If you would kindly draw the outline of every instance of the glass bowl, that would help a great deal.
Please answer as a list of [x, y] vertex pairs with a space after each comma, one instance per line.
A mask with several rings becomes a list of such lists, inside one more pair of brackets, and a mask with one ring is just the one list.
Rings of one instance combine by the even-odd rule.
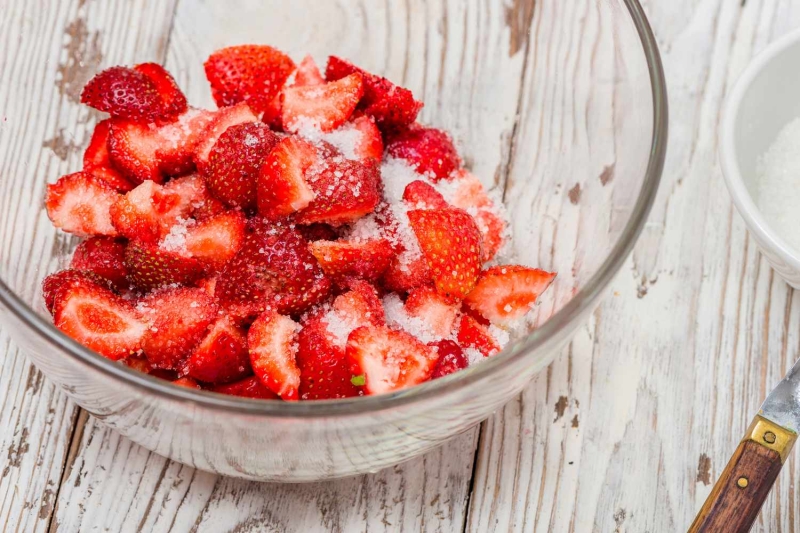
[[[592, 311], [633, 248], [654, 199], [663, 165], [667, 128], [666, 88], [655, 40], [637, 0], [542, 1], [510, 9], [499, 3], [436, 1], [417, 7], [390, 9], [376, 2], [368, 12], [356, 1], [242, 2], [240, 11], [227, 9], [224, 2], [180, 2], [165, 39], [157, 37], [159, 20], [133, 20], [140, 33], [132, 37], [115, 25], [114, 46], [102, 47], [107, 15], [97, 3], [81, 3], [81, 22], [59, 58], [32, 43], [28, 67], [20, 77], [4, 77], [0, 89], [5, 118], [0, 127], [0, 153], [5, 154], [0, 211], [0, 299], [4, 327], [34, 364], [83, 408], [140, 445], [175, 460], [200, 469], [247, 479], [294, 482], [326, 479], [374, 471], [424, 453], [478, 423], [520, 392], [536, 373], [547, 366]], [[173, 386], [104, 358], [72, 341], [53, 327], [41, 301], [40, 285], [44, 276], [66, 265], [75, 240], [53, 229], [42, 206], [45, 184], [80, 167], [81, 151], [98, 116], [78, 104], [76, 96], [91, 73], [114, 64], [165, 61], [195, 106], [211, 104], [201, 62], [216, 48], [246, 42], [262, 42], [281, 48], [299, 60], [306, 51], [323, 63], [327, 54], [342, 55], [411, 89], [425, 104], [421, 120], [452, 131], [468, 167], [488, 185], [500, 190], [511, 220], [517, 262], [559, 272], [558, 278], [537, 308], [535, 328], [516, 339], [502, 353], [456, 374], [392, 394], [344, 400], [288, 403], [237, 398]], [[23, 46], [36, 34], [20, 34]]]

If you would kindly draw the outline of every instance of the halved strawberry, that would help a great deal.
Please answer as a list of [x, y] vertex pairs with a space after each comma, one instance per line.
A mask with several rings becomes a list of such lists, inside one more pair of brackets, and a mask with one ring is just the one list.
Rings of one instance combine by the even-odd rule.
[[311, 144], [298, 137], [290, 136], [281, 140], [269, 154], [261, 167], [256, 181], [257, 199], [259, 214], [267, 219], [274, 220], [295, 212], [308, 206], [315, 196], [304, 176], [305, 172], [318, 160], [317, 149]]
[[556, 274], [537, 269], [513, 265], [506, 265], [492, 267], [482, 272], [475, 287], [463, 301], [466, 305], [496, 325], [508, 325], [526, 314], [542, 292], [546, 290], [555, 278]]
[[222, 384], [214, 385], [210, 390], [217, 393], [235, 396], [258, 399], [278, 399], [279, 397], [262, 383], [257, 377], [253, 376], [236, 382], [227, 384]]
[[[374, 286], [364, 280], [355, 280], [350, 283], [350, 289], [336, 297], [332, 305], [332, 311], [337, 315], [338, 321], [348, 323], [351, 331], [360, 326], [370, 325], [378, 327], [387, 323], [382, 303]], [[330, 314], [325, 318], [330, 319]]]
[[170, 176], [179, 175], [191, 172], [195, 169], [194, 153], [198, 143], [202, 140], [209, 125], [216, 116], [216, 112], [197, 108], [190, 108], [171, 122], [161, 126], [157, 130], [158, 141], [159, 145], [155, 155], [159, 169], [162, 173]]
[[431, 379], [435, 379], [456, 372], [469, 366], [469, 361], [460, 346], [451, 340], [442, 340], [428, 345], [437, 349], [438, 356], [438, 360], [434, 368]]
[[204, 169], [206, 182], [212, 194], [229, 206], [247, 209], [256, 209], [256, 181], [259, 171], [266, 157], [281, 139], [262, 123], [250, 122], [229, 127], [219, 138], [209, 153], [208, 163]]
[[86, 85], [81, 92], [81, 102], [100, 111], [107, 112], [113, 116], [145, 122], [151, 122], [163, 116], [165, 110], [155, 83], [143, 73], [127, 67], [116, 66], [97, 73]]
[[408, 212], [409, 221], [415, 233], [438, 291], [445, 296], [459, 298], [466, 296], [474, 287], [481, 269], [481, 236], [472, 218], [464, 211], [457, 209], [440, 209], [438, 210], [416, 210]]
[[207, 219], [187, 228], [184, 243], [184, 247], [189, 256], [194, 258], [201, 262], [208, 271], [216, 271], [220, 269], [234, 256], [241, 246], [245, 236], [246, 217], [240, 212], [236, 211], [229, 211]]
[[98, 276], [92, 272], [81, 271], [73, 269], [66, 269], [57, 272], [46, 277], [42, 283], [42, 295], [45, 302], [46, 309], [52, 314], [56, 296], [61, 289], [67, 285], [75, 281], [84, 282], [91, 282], [108, 289], [108, 281]]
[[376, 164], [347, 160], [340, 156], [334, 156], [310, 168], [305, 174], [306, 181], [315, 194], [314, 200], [304, 209], [298, 213], [297, 222], [303, 224], [318, 222], [324, 222], [334, 226], [350, 223], [374, 211], [380, 201], [380, 175]]
[[223, 306], [245, 318], [272, 309], [282, 313], [301, 313], [328, 296], [331, 286], [330, 281], [308, 249], [308, 244], [294, 229], [276, 224], [272, 225], [256, 220], [240, 249], [221, 271], [215, 289], [215, 294]]
[[462, 169], [453, 174], [447, 188], [451, 191], [449, 200], [456, 207], [463, 209], [473, 216], [482, 235], [484, 256], [484, 261], [489, 261], [495, 256], [502, 246], [505, 239], [506, 223], [498, 213], [493, 201], [489, 196], [480, 180], [468, 171]]
[[362, 74], [364, 85], [364, 95], [358, 107], [366, 114], [374, 118], [377, 125], [384, 130], [390, 130], [401, 129], [409, 125], [413, 124], [423, 104], [415, 100], [412, 93], [406, 89], [395, 85], [385, 78], [371, 74], [341, 58], [332, 55], [328, 61], [325, 78], [329, 81], [338, 80], [354, 73]]
[[108, 289], [88, 280], [74, 280], [62, 286], [56, 295], [53, 307], [54, 323], [57, 328], [81, 344], [113, 360], [117, 360], [132, 354], [141, 348], [143, 336], [147, 327], [139, 318], [135, 309], [126, 301]]
[[328, 331], [329, 325], [319, 316], [307, 319], [304, 323], [297, 340], [298, 348], [296, 360], [300, 373], [299, 395], [302, 400], [332, 399], [352, 397], [362, 395], [362, 390], [354, 385], [351, 380], [353, 376], [350, 371], [344, 348], [335, 341], [333, 334]]
[[353, 331], [348, 338], [346, 356], [351, 365], [350, 369], [353, 376], [364, 376], [364, 390], [369, 394], [380, 394], [400, 390], [420, 383], [429, 379], [438, 359], [438, 353], [409, 334], [400, 330], [393, 330], [386, 327], [372, 327], [364, 326]]
[[172, 384], [178, 386], [191, 389], [201, 389], [202, 387], [193, 379], [189, 377], [183, 377], [172, 381]]
[[207, 171], [206, 166], [211, 150], [224, 132], [231, 127], [240, 124], [255, 122], [258, 120], [256, 116], [246, 103], [240, 103], [232, 106], [222, 108], [215, 112], [213, 117], [200, 135], [200, 139], [195, 147], [194, 156], [194, 160], [201, 172], [206, 173]]
[[295, 76], [294, 86], [311, 86], [324, 84], [325, 80], [322, 75], [316, 63], [311, 55], [306, 55], [298, 66]]
[[208, 383], [227, 383], [240, 380], [251, 374], [250, 360], [247, 344], [246, 332], [228, 317], [223, 315], [211, 325], [207, 334], [194, 349], [187, 362], [186, 369], [188, 376], [200, 381]]
[[185, 96], [170, 73], [160, 65], [156, 63], [144, 63], [134, 66], [134, 70], [146, 76], [154, 85], [159, 96], [161, 104], [161, 112], [158, 118], [169, 118], [174, 117], [186, 111], [187, 107], [187, 101]]
[[447, 209], [449, 205], [442, 195], [431, 185], [421, 180], [417, 180], [408, 184], [405, 189], [403, 195], [403, 200], [415, 209]]
[[125, 178], [136, 184], [149, 180], [159, 183], [164, 182], [164, 176], [161, 170], [157, 153], [163, 142], [157, 130], [146, 124], [120, 118], [112, 120], [108, 140], [109, 158], [114, 167], [122, 173]]
[[457, 340], [460, 345], [466, 348], [472, 348], [476, 349], [486, 357], [491, 356], [500, 351], [502, 347], [489, 332], [488, 328], [467, 315], [462, 315], [458, 327]]
[[296, 363], [298, 324], [289, 318], [272, 311], [267, 311], [259, 316], [252, 324], [247, 336], [251, 365], [256, 376], [266, 386], [284, 400], [297, 400], [299, 396], [298, 390], [300, 383], [300, 371]]
[[383, 239], [353, 242], [343, 241], [317, 241], [310, 244], [310, 250], [326, 274], [335, 279], [340, 279], [351, 276], [374, 281], [378, 279], [388, 267], [395, 254], [389, 243]]
[[409, 315], [423, 320], [432, 333], [439, 337], [448, 338], [453, 332], [455, 324], [459, 314], [459, 306], [449, 299], [441, 295], [433, 287], [420, 287], [410, 292], [405, 303], [405, 310]]
[[326, 132], [332, 131], [345, 123], [352, 114], [364, 93], [362, 77], [356, 73], [336, 81], [328, 82], [323, 85], [301, 86], [288, 87], [283, 90], [282, 113], [282, 121], [285, 131], [296, 132], [305, 128], [311, 128]]
[[150, 363], [157, 368], [176, 370], [182, 369], [185, 361], [192, 351], [204, 338], [207, 330], [217, 316], [217, 307], [212, 298], [202, 289], [196, 288], [178, 287], [155, 292], [141, 299], [137, 307], [148, 327], [142, 340], [142, 348]]
[[163, 186], [163, 194], [172, 196], [173, 206], [163, 205], [161, 209], [165, 211], [167, 219], [178, 220], [173, 217], [184, 218], [189, 215], [198, 221], [221, 214], [227, 210], [226, 206], [212, 195], [207, 186], [204, 179], [198, 174], [191, 174], [186, 176], [171, 179], [168, 183]]
[[66, 232], [82, 236], [99, 235], [116, 236], [117, 232], [111, 222], [109, 210], [120, 195], [103, 181], [93, 175], [83, 172], [78, 172], [61, 177], [56, 183], [47, 185], [47, 190], [45, 202], [48, 216], [55, 226]]
[[435, 181], [447, 178], [460, 167], [461, 161], [451, 139], [448, 134], [441, 130], [432, 128], [419, 127], [407, 130], [393, 137], [386, 147], [387, 152], [390, 156], [406, 160], [420, 173], [425, 175]]
[[111, 119], [106, 119], [101, 121], [96, 125], [88, 146], [83, 157], [84, 171], [94, 175], [106, 183], [119, 192], [127, 192], [136, 186], [125, 178], [114, 168], [109, 158], [108, 143], [108, 139], [110, 131]]
[[203, 268], [201, 263], [195, 259], [182, 256], [178, 253], [162, 249], [155, 245], [142, 242], [132, 241], [126, 246], [125, 259], [125, 265], [128, 269], [130, 281], [136, 286], [144, 290], [151, 290], [175, 284], [182, 285], [189, 285], [200, 279], [203, 274]]
[[169, 232], [170, 228], [181, 218], [188, 217], [192, 208], [192, 203], [197, 196], [188, 194], [190, 183], [176, 180], [171, 181], [168, 188], [148, 180], [139, 185], [133, 190], [123, 196], [119, 196], [110, 208], [110, 219], [119, 234], [132, 240], [154, 243]]
[[389, 291], [402, 292], [407, 292], [415, 288], [425, 286], [433, 283], [430, 270], [424, 257], [420, 256], [406, 262], [401, 259], [402, 256], [397, 256], [390, 264], [383, 276], [383, 284]]
[[91, 272], [104, 279], [108, 280], [115, 288], [124, 288], [128, 287], [127, 276], [127, 270], [124, 264], [125, 243], [111, 237], [99, 236], [82, 241], [76, 248], [71, 261], [70, 268], [77, 270]]
[[354, 148], [355, 155], [362, 161], [370, 160], [371, 159], [379, 162], [383, 159], [384, 146], [382, 136], [373, 119], [367, 115], [363, 115], [352, 120], [352, 127], [358, 131], [360, 135]]

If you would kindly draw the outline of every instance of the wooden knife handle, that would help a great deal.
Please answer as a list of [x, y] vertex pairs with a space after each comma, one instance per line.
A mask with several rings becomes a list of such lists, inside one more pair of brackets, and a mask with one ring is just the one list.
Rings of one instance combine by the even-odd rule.
[[760, 416], [756, 416], [747, 433], [734, 453], [687, 533], [746, 533], [750, 530], [786, 459], [796, 439], [796, 434]]

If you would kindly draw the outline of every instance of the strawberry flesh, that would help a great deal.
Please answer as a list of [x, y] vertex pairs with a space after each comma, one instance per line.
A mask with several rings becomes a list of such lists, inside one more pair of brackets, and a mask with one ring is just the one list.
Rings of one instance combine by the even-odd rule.
[[436, 379], [453, 373], [468, 367], [469, 363], [468, 359], [459, 345], [450, 340], [441, 340], [429, 345], [435, 348], [438, 354], [438, 358], [432, 374], [431, 379]]
[[222, 108], [215, 112], [214, 115], [200, 135], [194, 151], [194, 160], [199, 170], [204, 173], [207, 173], [206, 165], [212, 149], [219, 139], [230, 127], [242, 124], [256, 122], [257, 118], [248, 105], [244, 103], [240, 103], [229, 107]]
[[65, 269], [50, 275], [45, 278], [42, 283], [42, 295], [45, 302], [46, 309], [52, 314], [57, 294], [62, 288], [75, 281], [86, 282], [91, 282], [103, 287], [109, 288], [108, 281], [98, 276], [92, 272], [82, 271], [71, 269]]
[[403, 199], [407, 204], [415, 209], [424, 209], [428, 210], [437, 209], [447, 209], [449, 205], [442, 195], [430, 184], [420, 180], [416, 180], [408, 184], [405, 189], [403, 195]]
[[299, 63], [295, 76], [294, 86], [310, 86], [321, 85], [325, 83], [325, 80], [312, 56], [308, 55]]
[[268, 219], [275, 220], [305, 208], [314, 200], [315, 195], [305, 178], [305, 172], [316, 163], [318, 157], [316, 147], [298, 137], [290, 136], [281, 140], [273, 150], [269, 153], [259, 171], [256, 184], [258, 210], [260, 215]]
[[405, 303], [405, 310], [411, 316], [423, 320], [432, 333], [439, 337], [445, 338], [451, 336], [459, 314], [459, 307], [454, 302], [440, 294], [431, 287], [420, 287], [410, 292]]
[[483, 272], [474, 288], [464, 300], [465, 304], [495, 325], [510, 325], [527, 313], [538, 298], [540, 294], [548, 288], [555, 278], [555, 274], [541, 270], [522, 266], [505, 265], [492, 267]]
[[386, 148], [387, 152], [390, 156], [406, 160], [420, 173], [425, 175], [436, 181], [447, 178], [460, 167], [461, 161], [449, 135], [439, 129], [419, 127], [407, 130], [394, 137], [388, 144]]
[[82, 241], [76, 248], [71, 261], [70, 268], [75, 270], [91, 272], [109, 282], [116, 288], [124, 288], [128, 286], [127, 276], [128, 272], [124, 264], [125, 243], [110, 237], [98, 236]]
[[207, 272], [218, 271], [234, 256], [241, 246], [245, 236], [246, 219], [242, 213], [237, 211], [229, 211], [202, 221], [188, 228], [185, 236], [184, 247], [187, 255], [199, 261], [204, 267]]
[[127, 192], [133, 189], [135, 185], [124, 177], [119, 171], [114, 168], [111, 162], [108, 149], [108, 140], [110, 132], [111, 123], [111, 119], [107, 119], [101, 121], [96, 125], [88, 146], [84, 153], [83, 159], [84, 171], [94, 175], [119, 192]]
[[282, 111], [282, 122], [285, 131], [297, 132], [305, 128], [311, 128], [326, 132], [332, 131], [345, 123], [352, 114], [364, 93], [363, 83], [361, 75], [356, 73], [322, 85], [302, 86], [287, 87], [283, 92]]
[[296, 360], [300, 373], [299, 395], [302, 400], [310, 400], [346, 398], [362, 395], [362, 390], [351, 383], [352, 376], [345, 354], [344, 348], [337, 345], [328, 329], [327, 323], [323, 321], [321, 317], [316, 317], [305, 321], [302, 329], [298, 335], [298, 349]]
[[117, 232], [112, 224], [109, 210], [120, 195], [104, 182], [91, 174], [83, 172], [77, 172], [60, 178], [56, 183], [48, 185], [45, 202], [48, 216], [55, 226], [66, 232], [82, 236], [101, 235], [116, 236]]
[[489, 332], [488, 328], [471, 317], [467, 315], [462, 315], [458, 325], [457, 340], [460, 345], [466, 348], [473, 348], [477, 350], [486, 357], [492, 356], [501, 350], [501, 346], [499, 344]]
[[296, 363], [295, 357], [297, 350], [297, 332], [299, 325], [289, 318], [272, 311], [267, 311], [258, 317], [252, 324], [248, 333], [248, 342], [251, 365], [256, 376], [267, 387], [284, 400], [290, 401], [299, 399], [300, 371]]
[[323, 222], [336, 226], [352, 222], [374, 211], [380, 200], [379, 184], [380, 176], [377, 166], [369, 163], [365, 164], [357, 161], [347, 160], [340, 156], [335, 156], [330, 159], [322, 161], [305, 172], [306, 181], [316, 196], [307, 207], [298, 213], [297, 222], [303, 224]]
[[247, 343], [246, 332], [227, 316], [222, 316], [211, 325], [208, 332], [201, 342], [194, 349], [187, 362], [186, 369], [188, 376], [200, 381], [208, 383], [228, 383], [240, 380], [246, 377], [252, 373]]
[[335, 279], [341, 279], [350, 276], [374, 281], [378, 279], [388, 267], [395, 255], [393, 249], [386, 240], [382, 239], [359, 242], [335, 241], [317, 241], [310, 244], [310, 250], [319, 263], [325, 274]]

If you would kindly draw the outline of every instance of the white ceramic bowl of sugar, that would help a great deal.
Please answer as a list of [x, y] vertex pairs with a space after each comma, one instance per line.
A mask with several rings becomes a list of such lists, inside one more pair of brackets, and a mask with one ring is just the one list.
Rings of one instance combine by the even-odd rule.
[[[794, 205], [793, 198], [800, 199], [800, 122], [796, 122], [800, 117], [800, 29], [771, 44], [748, 65], [737, 82], [724, 107], [720, 135], [719, 157], [725, 180], [735, 205], [764, 256], [779, 275], [793, 287], [800, 288], [800, 201]], [[789, 227], [793, 219], [799, 222], [795, 227]]]

